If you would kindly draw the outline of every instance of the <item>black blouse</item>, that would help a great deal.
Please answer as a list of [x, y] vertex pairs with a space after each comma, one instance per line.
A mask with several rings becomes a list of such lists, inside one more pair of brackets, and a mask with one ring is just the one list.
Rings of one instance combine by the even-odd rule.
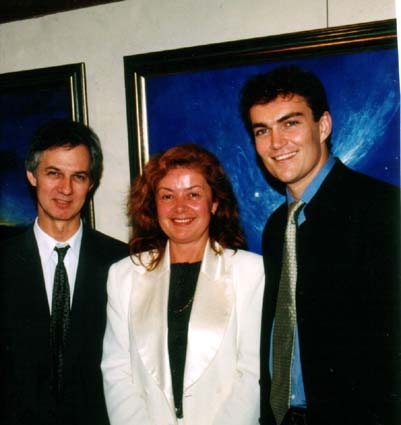
[[183, 389], [183, 382], [186, 356], [187, 340], [189, 320], [201, 263], [200, 261], [195, 263], [177, 263], [171, 264], [170, 284], [168, 306], [168, 348], [172, 380], [173, 392], [177, 418], [183, 418], [183, 409], [182, 405]]

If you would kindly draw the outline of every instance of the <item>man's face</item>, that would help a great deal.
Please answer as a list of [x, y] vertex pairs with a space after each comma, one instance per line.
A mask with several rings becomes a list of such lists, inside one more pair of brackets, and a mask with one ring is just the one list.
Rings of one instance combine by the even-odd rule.
[[326, 141], [331, 132], [331, 115], [326, 111], [316, 123], [313, 117], [312, 111], [302, 96], [296, 95], [289, 96], [280, 96], [268, 103], [255, 105], [250, 109], [250, 116], [256, 149], [269, 173], [274, 177], [286, 184], [290, 192], [295, 198], [299, 198], [305, 189], [327, 160], [329, 154]]
[[27, 177], [31, 185], [36, 188], [38, 211], [38, 221], [41, 228], [47, 233], [53, 236], [53, 232], [54, 226], [62, 225], [72, 231], [78, 230], [80, 220], [80, 213], [92, 184], [89, 176], [90, 162], [90, 156], [87, 148], [83, 145], [79, 145], [75, 147], [57, 147], [46, 150], [42, 153], [38, 167], [34, 173], [27, 171]]

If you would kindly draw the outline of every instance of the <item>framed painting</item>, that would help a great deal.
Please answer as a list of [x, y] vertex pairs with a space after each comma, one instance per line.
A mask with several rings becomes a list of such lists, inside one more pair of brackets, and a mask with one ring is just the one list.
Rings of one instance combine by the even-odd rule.
[[[87, 123], [87, 115], [85, 77], [85, 68], [83, 63], [1, 74], [0, 75], [0, 238], [17, 233], [33, 221], [36, 216], [36, 205], [30, 194], [29, 187], [25, 174], [24, 160], [30, 139], [37, 128], [51, 118], [66, 118], [81, 122]], [[93, 203], [91, 199], [85, 207], [84, 220], [91, 225], [94, 225]]]
[[296, 64], [317, 74], [325, 85], [333, 118], [332, 153], [352, 168], [396, 185], [400, 185], [400, 96], [396, 28], [395, 19], [377, 22], [275, 36], [124, 57], [131, 174], [132, 179], [137, 175], [150, 155], [180, 143], [191, 142], [200, 144], [214, 153], [221, 161], [230, 178], [240, 206], [241, 218], [250, 250], [260, 253], [262, 232], [267, 218], [284, 200], [283, 194], [270, 183], [258, 161], [253, 144], [241, 120], [238, 104], [240, 91], [246, 80], [255, 74], [267, 71], [279, 65]]

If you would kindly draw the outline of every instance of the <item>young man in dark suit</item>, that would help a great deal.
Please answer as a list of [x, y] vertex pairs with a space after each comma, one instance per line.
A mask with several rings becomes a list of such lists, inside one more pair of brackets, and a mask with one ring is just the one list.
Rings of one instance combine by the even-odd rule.
[[[330, 154], [329, 143], [332, 121], [324, 88], [317, 76], [294, 66], [285, 66], [254, 77], [245, 84], [241, 94], [241, 110], [244, 121], [254, 141], [256, 150], [270, 175], [286, 187], [287, 202], [277, 209], [268, 220], [263, 237], [263, 250], [266, 272], [266, 283], [263, 308], [261, 346], [261, 424], [346, 425], [395, 425], [401, 423], [400, 364], [400, 234], [399, 230], [400, 200], [398, 189], [348, 168]], [[287, 225], [288, 206], [295, 201], [298, 209]]]
[[127, 245], [117, 240], [89, 228], [82, 223], [81, 212], [88, 197], [98, 186], [102, 171], [102, 153], [98, 138], [90, 128], [72, 121], [57, 119], [47, 123], [36, 132], [30, 145], [26, 160], [26, 174], [36, 196], [38, 213], [37, 219], [25, 232], [4, 242], [0, 249], [0, 424], [11, 425], [105, 425], [109, 423], [105, 405], [100, 365], [106, 316], [106, 282], [109, 265], [129, 254]]

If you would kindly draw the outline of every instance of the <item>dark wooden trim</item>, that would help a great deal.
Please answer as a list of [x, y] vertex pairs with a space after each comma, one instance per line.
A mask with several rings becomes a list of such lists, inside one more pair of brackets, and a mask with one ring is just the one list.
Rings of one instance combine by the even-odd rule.
[[1, 0], [0, 5], [0, 23], [32, 18], [60, 12], [109, 3], [120, 1], [123, 0]]

